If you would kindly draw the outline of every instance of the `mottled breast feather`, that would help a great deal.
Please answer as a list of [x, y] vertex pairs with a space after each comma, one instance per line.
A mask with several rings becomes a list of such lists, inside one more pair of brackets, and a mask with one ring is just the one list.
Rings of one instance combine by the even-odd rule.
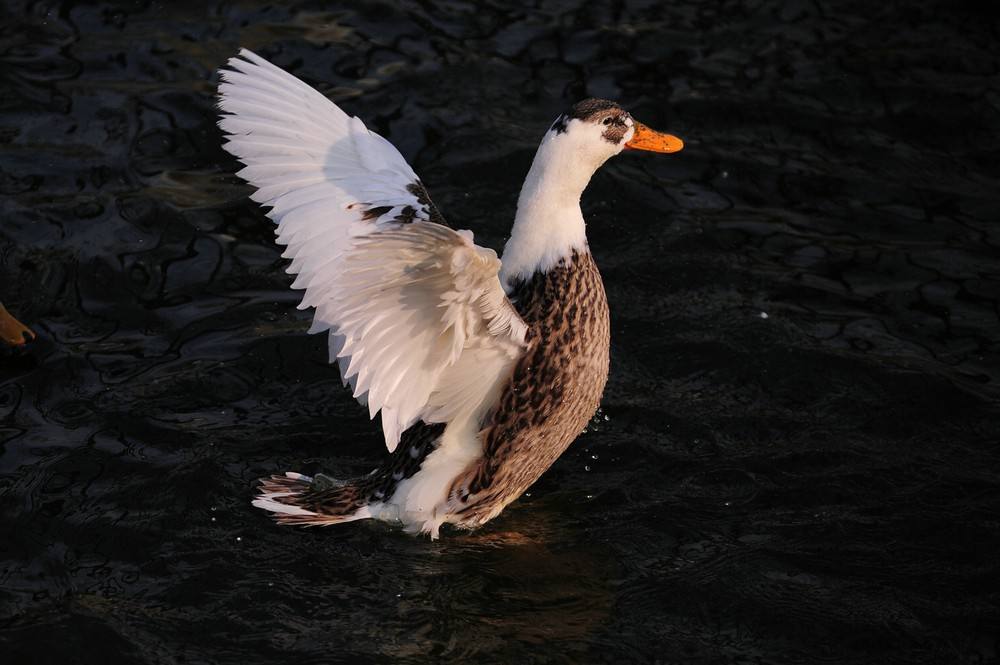
[[527, 347], [502, 392], [497, 406], [486, 419], [481, 435], [485, 454], [454, 482], [449, 493], [449, 511], [458, 516], [456, 524], [470, 529], [489, 520], [525, 491], [580, 434], [599, 405], [608, 374], [610, 331], [608, 306], [602, 280], [589, 251], [575, 252], [548, 271], [515, 285], [509, 296], [528, 327]]

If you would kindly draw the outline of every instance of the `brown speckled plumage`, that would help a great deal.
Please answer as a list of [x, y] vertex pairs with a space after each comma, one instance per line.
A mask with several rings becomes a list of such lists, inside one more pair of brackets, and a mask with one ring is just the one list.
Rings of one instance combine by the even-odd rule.
[[529, 326], [528, 346], [501, 395], [500, 401], [486, 420], [481, 436], [485, 454], [454, 482], [449, 493], [451, 511], [460, 515], [459, 526], [473, 529], [495, 516], [534, 483], [579, 435], [599, 405], [608, 374], [610, 333], [608, 306], [602, 280], [590, 252], [574, 252], [570, 258], [514, 287], [511, 298], [520, 315]]
[[318, 525], [341, 520], [354, 514], [358, 509], [372, 501], [381, 501], [391, 496], [399, 483], [417, 473], [428, 454], [434, 450], [445, 427], [443, 423], [428, 424], [419, 421], [404, 432], [396, 449], [384, 464], [370, 474], [349, 480], [337, 482], [336, 486], [328, 487], [319, 483], [279, 476], [273, 476], [261, 480], [261, 491], [294, 493], [287, 497], [274, 499], [280, 503], [297, 506], [312, 512], [321, 517], [283, 514], [276, 515], [276, 520], [282, 524]]

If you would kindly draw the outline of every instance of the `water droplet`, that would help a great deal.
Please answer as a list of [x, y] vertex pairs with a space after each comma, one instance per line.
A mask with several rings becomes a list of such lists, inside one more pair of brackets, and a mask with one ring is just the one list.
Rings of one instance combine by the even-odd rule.
[[238, 542], [242, 542], [242, 537], [238, 536], [236, 538], [237, 543]]
[[729, 172], [727, 171], [722, 171], [721, 175], [724, 179], [729, 177]]
[[765, 319], [765, 320], [769, 318], [769, 315], [765, 312], [761, 311], [759, 315], [761, 319]]
[[599, 460], [598, 455], [594, 454], [592, 454], [591, 457], [592, 460]]
[[591, 471], [591, 467], [588, 465], [587, 465], [584, 467], [587, 472]]
[[591, 494], [587, 494], [586, 497], [587, 500], [591, 500], [596, 496], [592, 494]]

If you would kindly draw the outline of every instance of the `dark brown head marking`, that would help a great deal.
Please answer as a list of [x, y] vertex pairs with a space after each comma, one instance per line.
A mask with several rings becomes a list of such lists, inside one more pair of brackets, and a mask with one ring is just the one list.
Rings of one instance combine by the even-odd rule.
[[619, 144], [630, 126], [630, 116], [620, 105], [613, 101], [594, 98], [588, 98], [577, 103], [566, 113], [557, 118], [551, 129], [563, 134], [567, 129], [570, 120], [575, 119], [604, 125], [606, 129], [603, 133], [603, 139], [615, 144]]
[[599, 114], [603, 115], [604, 112], [615, 110], [624, 113], [624, 110], [615, 102], [608, 100], [593, 98], [589, 98], [579, 102], [572, 107], [567, 114], [569, 117], [586, 121], [591, 121]]

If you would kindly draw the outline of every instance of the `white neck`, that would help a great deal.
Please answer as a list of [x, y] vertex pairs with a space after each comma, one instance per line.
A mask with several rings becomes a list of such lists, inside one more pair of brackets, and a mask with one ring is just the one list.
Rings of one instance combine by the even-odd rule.
[[587, 248], [585, 225], [580, 206], [580, 197], [595, 171], [610, 155], [592, 155], [578, 149], [579, 133], [550, 130], [542, 140], [520, 193], [515, 221], [502, 258], [501, 282], [506, 286], [515, 281], [529, 278], [537, 271], [545, 272], [576, 250], [581, 252]]

